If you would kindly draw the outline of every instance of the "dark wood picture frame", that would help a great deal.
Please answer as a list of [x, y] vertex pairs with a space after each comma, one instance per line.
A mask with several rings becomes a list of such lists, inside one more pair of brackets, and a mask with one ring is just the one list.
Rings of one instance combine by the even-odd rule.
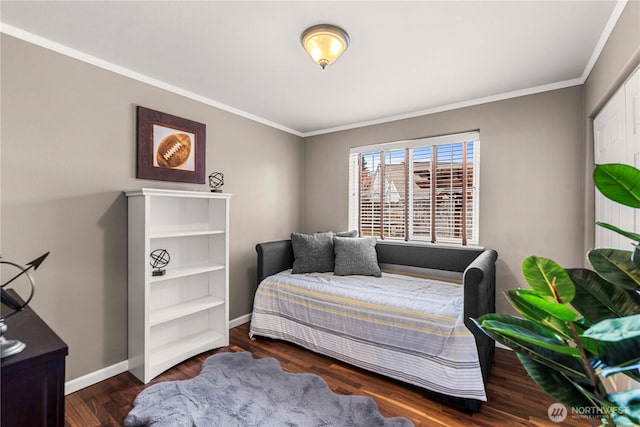
[[206, 139], [206, 125], [186, 119], [149, 109], [141, 106], [137, 106], [137, 178], [170, 181], [205, 184]]

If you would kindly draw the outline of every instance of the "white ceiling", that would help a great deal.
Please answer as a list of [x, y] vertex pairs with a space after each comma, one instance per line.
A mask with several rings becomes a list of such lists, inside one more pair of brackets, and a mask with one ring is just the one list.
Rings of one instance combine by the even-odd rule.
[[[1, 31], [194, 98], [301, 136], [312, 135], [529, 93], [583, 83], [626, 2], [622, 1], [311, 1], [199, 1], [99, 1], [2, 1], [0, 7]], [[351, 45], [342, 57], [324, 70], [312, 62], [301, 47], [299, 37], [306, 27], [323, 22], [342, 26], [351, 36]]]

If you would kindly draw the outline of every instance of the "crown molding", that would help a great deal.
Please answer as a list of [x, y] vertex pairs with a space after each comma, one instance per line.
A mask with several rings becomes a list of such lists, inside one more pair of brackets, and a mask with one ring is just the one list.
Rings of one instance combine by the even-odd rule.
[[583, 83], [586, 82], [587, 79], [604, 48], [622, 13], [628, 2], [628, 0], [618, 0], [611, 15], [608, 20], [598, 42], [595, 47], [593, 52], [582, 74], [581, 78]]
[[299, 131], [241, 110], [181, 88], [85, 53], [2, 22], [0, 22], [0, 32], [98, 67], [133, 79], [167, 91], [228, 112], [302, 138], [315, 136], [407, 119], [463, 108], [570, 87], [584, 84], [606, 44], [626, 5], [629, 0], [618, 0], [595, 48], [581, 76], [577, 78], [515, 91], [508, 92], [415, 111], [351, 124], [305, 132]]
[[42, 37], [5, 23], [0, 21], [0, 32], [41, 47], [92, 65], [164, 90], [228, 112], [233, 114], [265, 125], [297, 136], [302, 137], [302, 133], [298, 131], [227, 105], [184, 89], [153, 78], [143, 74], [98, 58], [67, 46]]
[[560, 82], [494, 95], [474, 99], [416, 111], [352, 124], [303, 133], [301, 137], [308, 137], [369, 126], [418, 117], [457, 109], [475, 106], [529, 95], [570, 87], [580, 85], [585, 82], [581, 78], [577, 78]]

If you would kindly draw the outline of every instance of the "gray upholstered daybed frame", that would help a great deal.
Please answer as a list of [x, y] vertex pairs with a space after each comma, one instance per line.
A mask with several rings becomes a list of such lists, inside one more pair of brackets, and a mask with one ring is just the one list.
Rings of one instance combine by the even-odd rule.
[[[379, 241], [376, 247], [379, 264], [393, 264], [462, 273], [464, 290], [464, 322], [468, 329], [474, 334], [484, 383], [486, 388], [494, 353], [495, 342], [478, 329], [470, 319], [479, 317], [483, 314], [495, 312], [495, 264], [498, 252], [490, 249], [474, 248], [459, 248], [411, 245]], [[257, 244], [257, 273], [258, 285], [264, 278], [277, 273], [292, 268], [294, 258], [290, 239]], [[466, 410], [476, 412], [480, 409], [481, 401], [441, 395], [430, 391], [425, 392], [431, 396], [442, 397], [449, 403], [461, 406]]]

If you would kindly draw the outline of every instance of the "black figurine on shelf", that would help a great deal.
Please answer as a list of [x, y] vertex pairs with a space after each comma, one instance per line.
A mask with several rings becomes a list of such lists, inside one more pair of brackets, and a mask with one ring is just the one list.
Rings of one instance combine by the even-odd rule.
[[[26, 264], [28, 268], [12, 262], [0, 260], [0, 264], [5, 264], [16, 268], [20, 271], [0, 286], [0, 301], [13, 311], [6, 315], [0, 315], [0, 358], [11, 356], [19, 353], [27, 347], [23, 342], [16, 340], [8, 340], [3, 336], [7, 330], [5, 320], [10, 317], [23, 310], [29, 304], [33, 297], [35, 292], [34, 279], [28, 271], [32, 269], [35, 271], [49, 254], [48, 252], [43, 255]], [[17, 279], [22, 276], [26, 277], [30, 286], [30, 296], [22, 303], [4, 288]]]
[[167, 272], [163, 268], [169, 264], [170, 260], [170, 255], [166, 249], [157, 249], [152, 251], [150, 255], [151, 260], [150, 264], [153, 269], [152, 276], [163, 276]]
[[224, 184], [224, 174], [221, 172], [214, 172], [209, 175], [209, 185], [211, 189], [211, 192], [222, 192], [221, 188]]

